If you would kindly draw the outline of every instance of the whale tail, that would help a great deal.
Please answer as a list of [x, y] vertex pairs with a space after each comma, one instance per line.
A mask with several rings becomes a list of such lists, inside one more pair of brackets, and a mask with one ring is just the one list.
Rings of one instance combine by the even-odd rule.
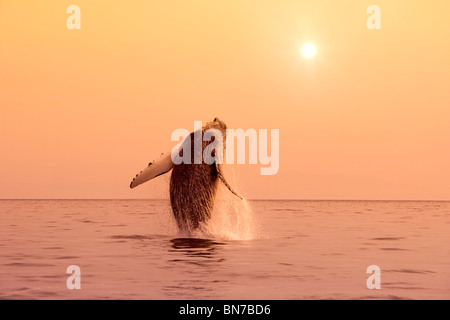
[[141, 184], [153, 179], [157, 177], [170, 171], [173, 167], [173, 163], [171, 157], [171, 152], [166, 152], [168, 153], [163, 153], [159, 159], [155, 161], [149, 163], [149, 164], [145, 169], [135, 176], [130, 184], [130, 188], [134, 188]]

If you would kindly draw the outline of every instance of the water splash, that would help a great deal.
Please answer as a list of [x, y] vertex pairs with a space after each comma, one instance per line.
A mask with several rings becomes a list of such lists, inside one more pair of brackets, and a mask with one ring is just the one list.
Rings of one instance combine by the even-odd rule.
[[255, 235], [253, 216], [250, 204], [246, 199], [241, 199], [232, 193], [221, 183], [219, 183], [212, 213], [212, 216], [208, 223], [202, 227], [203, 236], [210, 238], [232, 240], [247, 240], [254, 239]]
[[[222, 181], [218, 181], [216, 194], [211, 212], [211, 218], [206, 222], [201, 224], [198, 229], [192, 230], [178, 230], [177, 237], [182, 238], [212, 239], [225, 240], [249, 240], [255, 238], [255, 227], [251, 205], [245, 198], [243, 199], [232, 193]], [[231, 188], [234, 189], [238, 184], [233, 168], [229, 166], [224, 165], [222, 169]]]

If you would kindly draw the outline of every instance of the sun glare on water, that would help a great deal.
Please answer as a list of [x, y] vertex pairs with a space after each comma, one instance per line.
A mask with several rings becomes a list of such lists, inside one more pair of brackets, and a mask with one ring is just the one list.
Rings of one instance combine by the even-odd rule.
[[312, 43], [305, 43], [301, 48], [301, 52], [302, 56], [308, 59], [311, 59], [315, 57], [317, 53], [317, 51], [316, 46]]

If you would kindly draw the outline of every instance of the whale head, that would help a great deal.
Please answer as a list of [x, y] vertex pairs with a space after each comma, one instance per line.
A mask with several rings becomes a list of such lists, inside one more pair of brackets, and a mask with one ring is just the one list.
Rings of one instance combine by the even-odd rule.
[[213, 121], [207, 122], [205, 126], [207, 128], [213, 128], [218, 129], [225, 132], [227, 128], [226, 124], [223, 121], [216, 117]]

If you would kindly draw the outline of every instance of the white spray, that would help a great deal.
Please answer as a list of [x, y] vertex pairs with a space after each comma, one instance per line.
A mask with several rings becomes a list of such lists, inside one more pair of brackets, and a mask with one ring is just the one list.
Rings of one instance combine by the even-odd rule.
[[[249, 240], [254, 238], [255, 234], [253, 216], [250, 204], [246, 199], [242, 199], [234, 194], [220, 181], [219, 182], [213, 209], [211, 214], [211, 218], [202, 228], [201, 234], [195, 235], [196, 236], [202, 236], [208, 238], [231, 240]], [[236, 186], [237, 182], [233, 170], [230, 170], [226, 175], [227, 179], [232, 186]]]

